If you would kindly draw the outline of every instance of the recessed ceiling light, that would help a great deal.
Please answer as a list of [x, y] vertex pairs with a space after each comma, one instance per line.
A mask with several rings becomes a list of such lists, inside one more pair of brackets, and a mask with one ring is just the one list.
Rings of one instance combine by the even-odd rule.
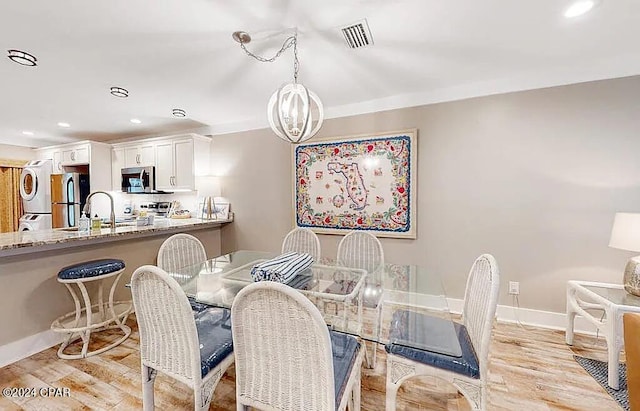
[[65, 122], [60, 122], [59, 121], [58, 126], [65, 128], [69, 128], [70, 126], [70, 124]]
[[172, 114], [176, 117], [180, 117], [181, 118], [186, 117], [186, 111], [182, 109], [176, 108], [172, 110]]
[[126, 89], [119, 87], [111, 87], [110, 89], [110, 93], [114, 96], [116, 97], [125, 98], [129, 96], [129, 91]]
[[13, 50], [8, 50], [8, 58], [14, 62], [26, 66], [37, 66], [37, 58], [29, 53], [19, 50], [11, 49]]
[[30, 131], [22, 131], [22, 134], [28, 136], [33, 136], [34, 134], [34, 132]]
[[596, 0], [580, 0], [575, 2], [569, 7], [565, 11], [564, 16], [567, 18], [572, 18], [577, 17], [586, 13], [593, 9], [596, 3]]
[[142, 122], [142, 121], [136, 118], [132, 118], [131, 120], [130, 118], [130, 122], [136, 124], [141, 124]]

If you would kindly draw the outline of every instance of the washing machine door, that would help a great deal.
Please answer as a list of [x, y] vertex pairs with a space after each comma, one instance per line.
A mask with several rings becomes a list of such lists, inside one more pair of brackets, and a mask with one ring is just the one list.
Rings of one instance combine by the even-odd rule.
[[20, 194], [23, 199], [27, 201], [32, 200], [36, 195], [38, 188], [39, 180], [38, 182], [37, 174], [34, 169], [28, 168], [23, 168], [20, 179]]
[[28, 223], [24, 222], [20, 222], [18, 231], [34, 231], [34, 228]]

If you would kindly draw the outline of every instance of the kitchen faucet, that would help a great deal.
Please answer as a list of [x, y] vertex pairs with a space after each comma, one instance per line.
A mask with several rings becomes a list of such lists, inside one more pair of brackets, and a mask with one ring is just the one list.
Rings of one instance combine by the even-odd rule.
[[111, 194], [104, 191], [94, 191], [87, 196], [85, 205], [82, 211], [85, 215], [90, 215], [90, 200], [93, 195], [100, 193], [107, 195], [109, 197], [111, 210], [110, 215], [110, 225], [112, 230], [116, 228], [116, 221], [114, 209], [114, 200]]

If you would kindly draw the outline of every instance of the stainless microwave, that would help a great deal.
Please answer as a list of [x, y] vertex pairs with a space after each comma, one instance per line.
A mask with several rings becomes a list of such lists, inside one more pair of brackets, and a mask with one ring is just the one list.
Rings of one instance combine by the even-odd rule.
[[123, 192], [132, 193], [152, 193], [156, 192], [155, 167], [153, 166], [146, 166], [148, 167], [143, 167], [121, 168], [121, 187]]

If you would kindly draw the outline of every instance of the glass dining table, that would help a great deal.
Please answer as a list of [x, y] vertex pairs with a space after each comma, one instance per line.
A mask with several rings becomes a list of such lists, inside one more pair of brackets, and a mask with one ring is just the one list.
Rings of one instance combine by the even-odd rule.
[[[442, 281], [438, 275], [419, 266], [388, 263], [371, 273], [361, 269], [342, 267], [334, 260], [323, 258], [295, 276], [288, 284], [305, 295], [318, 307], [330, 329], [356, 336], [367, 342], [379, 344], [397, 344], [459, 358], [462, 354], [455, 329], [452, 322]], [[179, 284], [189, 298], [195, 303], [218, 307], [230, 308], [237, 293], [244, 287], [252, 283], [251, 270], [254, 265], [275, 257], [278, 253], [241, 250], [225, 254], [198, 264], [177, 269], [169, 273]], [[432, 318], [427, 327], [415, 317], [414, 313], [425, 314]]]

